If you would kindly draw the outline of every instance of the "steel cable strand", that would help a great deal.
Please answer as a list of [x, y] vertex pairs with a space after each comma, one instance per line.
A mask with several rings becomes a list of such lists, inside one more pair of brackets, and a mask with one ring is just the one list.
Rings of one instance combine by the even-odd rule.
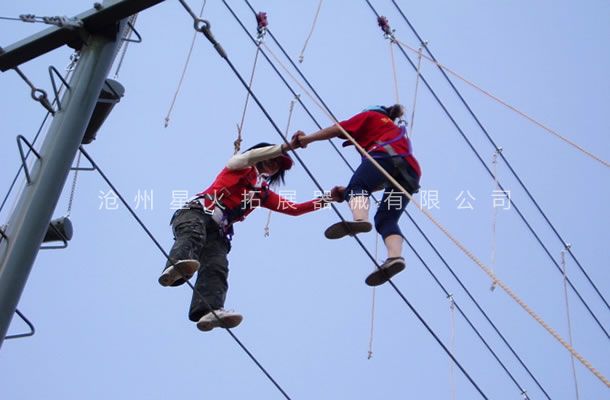
[[[421, 322], [444, 350], [452, 359], [471, 383], [484, 398], [488, 398], [458, 361], [454, 357], [444, 344], [419, 313], [411, 304], [408, 300], [395, 284], [390, 279], [389, 283]], [[288, 144], [288, 142], [277, 125], [257, 97], [248, 86], [247, 83], [230, 60], [228, 56], [223, 57], [245, 89], [249, 91], [251, 96], [273, 127], [283, 141]], [[306, 165], [295, 151], [292, 151], [297, 160], [320, 191], [324, 192], [322, 187]], [[362, 249], [368, 256], [376, 267], [380, 269], [379, 265], [376, 261], [374, 257], [357, 236], [353, 236]], [[333, 203], [331, 207], [342, 221], [346, 221]], [[223, 0], [224, 4], [232, 13], [235, 16], [228, 4]]]
[[[534, 380], [541, 391], [545, 393], [546, 397], [550, 399], [545, 390], [533, 374], [525, 364], [496, 326], [488, 316], [448, 264], [414, 220], [410, 216], [406, 211], [405, 212], [416, 226], [425, 239], [429, 243], [451, 273], [475, 304], [479, 310], [497, 333], [529, 375]], [[268, 57], [263, 50], [262, 53], [279, 77], [291, 92], [295, 97], [297, 92], [295, 92]], [[305, 104], [300, 100], [300, 96], [297, 96], [298, 101], [315, 124], [321, 129], [322, 127], [311, 113]], [[332, 141], [328, 140], [331, 145], [340, 156], [353, 174], [355, 170], [342, 154]], [[292, 63], [311, 89], [325, 106], [328, 112], [332, 114], [332, 110], [329, 110], [312, 86], [294, 63]], [[292, 61], [284, 50], [282, 46], [273, 35], [271, 31], [267, 31], [271, 36], [287, 58]], [[244, 30], [256, 45], [256, 42], [238, 17], [232, 13]], [[255, 13], [255, 10], [251, 8], [252, 12]]]
[[[439, 65], [436, 59], [419, 34], [394, 0], [392, 1], [399, 13], [430, 56], [432, 62], [436, 64], [454, 91], [489, 141], [497, 152], [499, 148], [487, 130], [445, 72], [444, 68]], [[525, 185], [506, 157], [500, 151], [500, 156], [518, 182], [532, 202], [564, 247], [567, 247], [567, 243], [559, 233], [539, 204]], [[569, 247], [568, 252], [590, 284], [609, 310], [610, 310], [610, 305], [590, 277]]]
[[[91, 157], [84, 149], [81, 144], [80, 150], [84, 156], [88, 159], [91, 164], [117, 196], [132, 216], [167, 260], [171, 262], [169, 255], [131, 207], [121, 194], [112, 183]], [[291, 400], [291, 399], [281, 386], [277, 382], [258, 360], [241, 341], [229, 328], [222, 328], [226, 331], [263, 373], [282, 394], [286, 399]], [[202, 294], [197, 291], [190, 281], [186, 280], [187, 284], [191, 289], [204, 303], [207, 307], [211, 309]], [[220, 319], [213, 309], [212, 313], [216, 319], [220, 321]]]
[[[426, 210], [422, 208], [404, 188], [378, 164], [376, 160], [369, 155], [355, 140], [351, 135], [340, 126], [335, 118], [330, 118], [335, 121], [335, 125], [340, 129], [342, 133], [358, 150], [365, 157], [399, 190], [407, 196], [429, 219], [435, 225], [466, 255], [491, 278], [498, 281], [498, 285], [515, 301], [535, 320], [544, 328], [598, 378], [605, 384], [610, 387], [610, 382], [572, 347], [552, 328], [537, 314], [503, 282], [498, 279], [481, 260], [480, 260], [458, 240]], [[312, 100], [323, 110], [323, 109], [299, 82], [293, 76], [293, 78]], [[245, 82], [233, 66], [232, 68], [241, 80], [243, 85], [247, 88]], [[281, 134], [276, 125], [276, 130]], [[224, 57], [228, 62], [232, 65], [228, 59]], [[261, 105], [257, 100], [257, 104], [261, 107]], [[267, 118], [271, 118], [266, 114]], [[393, 283], [389, 282], [395, 287]]]
[[[421, 79], [429, 91], [457, 130], [491, 177], [493, 177], [493, 173], [477, 150], [440, 99], [422, 74]], [[549, 250], [543, 242], [540, 237], [527, 220], [519, 208], [512, 199], [508, 199], [510, 203], [528, 229], [538, 242], [563, 278], [563, 274], [559, 265]], [[606, 338], [610, 340], [610, 335], [591, 308], [568, 278], [568, 283], [572, 289], [599, 327], [605, 334]], [[414, 69], [416, 66], [398, 42], [398, 47]], [[367, 0], [366, 0], [374, 14], [378, 16], [377, 12]], [[499, 184], [500, 188], [505, 191], [503, 186]]]

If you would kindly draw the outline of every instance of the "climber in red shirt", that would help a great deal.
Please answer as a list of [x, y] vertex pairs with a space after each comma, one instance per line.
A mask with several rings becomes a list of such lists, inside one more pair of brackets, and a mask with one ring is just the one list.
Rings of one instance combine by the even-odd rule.
[[[388, 256], [383, 265], [366, 278], [366, 283], [371, 286], [381, 285], [405, 268], [405, 261], [402, 255], [402, 233], [397, 223], [410, 198], [395, 187], [389, 180], [368, 158], [363, 155], [362, 162], [353, 175], [344, 193], [353, 215], [354, 221], [341, 222], [333, 225], [325, 231], [326, 238], [333, 239], [370, 231], [372, 226], [368, 219], [369, 197], [373, 192], [383, 190], [383, 197], [374, 217], [375, 227], [384, 240]], [[410, 141], [406, 134], [405, 124], [396, 123], [404, 113], [403, 105], [397, 104], [390, 106], [373, 106], [349, 119], [306, 136], [302, 131], [297, 131], [293, 136], [296, 146], [304, 148], [311, 142], [339, 137], [345, 139], [342, 128], [390, 175], [410, 194], [418, 192], [421, 169], [412, 152]], [[352, 141], [346, 140], [342, 146], [352, 145]]]
[[162, 286], [179, 286], [198, 272], [188, 318], [197, 323], [197, 327], [204, 332], [217, 327], [234, 328], [244, 319], [240, 314], [223, 309], [228, 288], [228, 253], [235, 223], [242, 221], [258, 206], [289, 215], [299, 215], [323, 208], [325, 204], [339, 198], [339, 194], [343, 188], [333, 188], [331, 194], [302, 203], [294, 203], [272, 191], [270, 187], [284, 182], [284, 173], [292, 167], [293, 161], [286, 152], [294, 146], [290, 144], [274, 145], [267, 143], [259, 143], [241, 154], [234, 155], [209, 187], [200, 193], [183, 208], [175, 212], [170, 222], [174, 233], [175, 241], [169, 255], [169, 259], [159, 281]]

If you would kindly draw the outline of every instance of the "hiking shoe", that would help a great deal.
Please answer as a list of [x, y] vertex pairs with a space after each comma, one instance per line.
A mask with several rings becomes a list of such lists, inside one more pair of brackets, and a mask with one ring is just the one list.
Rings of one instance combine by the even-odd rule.
[[331, 239], [338, 239], [348, 235], [352, 236], [359, 233], [363, 233], [368, 232], [372, 230], [372, 224], [367, 221], [343, 221], [334, 224], [327, 228], [324, 234], [326, 238]]
[[190, 279], [199, 268], [200, 264], [199, 261], [191, 259], [184, 260], [180, 260], [173, 265], [170, 266], [165, 269], [159, 278], [158, 281], [161, 285], [165, 287], [174, 285], [176, 282], [181, 281], [180, 284]]
[[365, 283], [370, 286], [377, 286], [381, 285], [389, 280], [394, 276], [400, 272], [404, 270], [406, 265], [403, 257], [391, 257], [386, 260], [377, 270], [372, 273], [366, 278]]
[[243, 316], [231, 310], [218, 309], [208, 313], [199, 319], [199, 320], [196, 324], [198, 329], [205, 332], [217, 327], [225, 328], [229, 329], [237, 327], [241, 322], [243, 320]]

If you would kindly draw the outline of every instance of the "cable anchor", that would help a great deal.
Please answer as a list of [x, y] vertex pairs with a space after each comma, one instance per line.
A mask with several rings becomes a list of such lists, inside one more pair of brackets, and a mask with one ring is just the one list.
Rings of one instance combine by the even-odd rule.
[[380, 27], [384, 34], [384, 38], [388, 39], [392, 42], [396, 42], [395, 36], [394, 34], [395, 30], [391, 29], [388, 20], [385, 16], [379, 16], [377, 20], [378, 24], [379, 28]]
[[31, 89], [31, 95], [32, 99], [39, 102], [47, 111], [53, 115], [55, 114], [55, 111], [48, 99], [47, 93], [43, 90], [36, 87], [25, 75], [19, 68], [20, 67], [16, 67], [12, 69], [14, 69], [22, 79]]
[[265, 12], [260, 12], [256, 14], [257, 28], [257, 45], [261, 44], [267, 31], [268, 24], [267, 13]]
[[194, 22], [195, 30], [204, 34], [204, 35], [211, 43], [222, 58], [227, 59], [227, 56], [224, 50], [218, 41], [214, 37], [211, 31], [211, 25], [209, 21], [198, 18]]

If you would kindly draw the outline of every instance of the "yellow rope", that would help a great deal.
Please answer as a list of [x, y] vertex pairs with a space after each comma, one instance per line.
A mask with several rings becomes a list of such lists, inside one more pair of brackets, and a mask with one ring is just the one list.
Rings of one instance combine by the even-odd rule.
[[267, 46], [264, 46], [267, 50], [282, 68], [304, 92], [338, 128], [342, 133], [343, 137], [350, 141], [361, 154], [365, 157], [385, 176], [392, 185], [399, 190], [436, 226], [469, 258], [476, 264], [502, 289], [535, 320], [589, 370], [608, 387], [610, 388], [610, 381], [604, 376], [588, 361], [582, 356], [551, 327], [531, 308], [520, 298], [519, 298], [507, 284], [502, 281], [478, 258], [457, 239], [442, 225], [401, 185], [384, 169], [378, 163], [334, 118], [289, 70]]
[[240, 124], [237, 125], [237, 129], [238, 133], [236, 140], [234, 142], [234, 154], [237, 154], [240, 150], [241, 145], [242, 141], [242, 132], [246, 113], [249, 102], [250, 94], [257, 64], [258, 58], [260, 51], [260, 44], [256, 50], [255, 56], [251, 73], [248, 86], [249, 90], [247, 92], [244, 106], [241, 118]]
[[[289, 113], [287, 121], [286, 129], [285, 130], [284, 137], [287, 137], [288, 132], [290, 128], [291, 120], [296, 100], [300, 95], [296, 94], [295, 99], [291, 100], [289, 108]], [[270, 234], [270, 223], [272, 212], [273, 211], [269, 210], [266, 224], [264, 228], [264, 236], [269, 238]]]
[[394, 86], [395, 99], [395, 103], [399, 104], [400, 102], [399, 93], [398, 82], [396, 66], [393, 48], [393, 41], [389, 41], [389, 46], [391, 62], [393, 76]]
[[318, 4], [318, 5], [314, 19], [309, 33], [305, 41], [305, 42], [298, 59], [299, 63], [302, 63], [304, 59], [304, 53], [310, 39], [311, 38], [315, 28], [320, 11], [323, 1], [324, 0], [320, 0]]
[[[170, 120], [170, 116], [172, 112], [184, 79], [190, 60], [196, 39], [199, 33], [196, 30], [193, 35], [192, 41], [187, 56], [178, 84], [168, 111], [164, 120], [164, 127], [167, 128]], [[199, 16], [201, 19], [207, 0], [204, 0], [200, 11]]]
[[422, 51], [422, 47], [420, 47], [418, 57], [418, 61], [416, 73], [416, 80], [414, 92], [413, 103], [411, 115], [411, 118], [409, 122], [409, 129], [407, 130], [409, 137], [412, 137], [414, 132], [414, 124], [415, 114], [417, 99], [419, 84], [421, 76], [421, 67]]
[[[605, 166], [610, 168], [610, 163], [598, 157], [578, 144], [563, 136], [558, 132], [536, 120], [532, 117], [494, 95], [445, 66], [435, 61], [428, 56], [422, 55], [422, 57], [446, 71], [487, 96], [520, 115], [541, 128], [578, 150], [589, 157], [599, 162]], [[398, 43], [413, 52], [417, 52], [419, 51], [397, 39], [393, 39]]]

